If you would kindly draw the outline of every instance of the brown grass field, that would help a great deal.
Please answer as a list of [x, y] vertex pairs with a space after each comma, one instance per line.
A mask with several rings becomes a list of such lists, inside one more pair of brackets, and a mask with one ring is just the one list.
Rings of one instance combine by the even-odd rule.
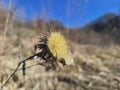
[[[120, 90], [120, 46], [112, 44], [113, 45], [105, 46], [86, 44], [84, 45], [75, 43], [70, 40], [70, 45], [74, 59], [74, 64], [69, 66], [61, 67], [60, 69], [54, 70], [49, 70], [43, 66], [39, 65], [34, 65], [39, 62], [41, 61], [37, 59], [35, 60], [27, 61], [27, 66], [25, 78], [22, 74], [22, 71], [20, 70], [17, 71], [4, 88], [3, 90]], [[4, 50], [0, 57], [0, 85], [1, 87], [16, 67], [19, 61], [18, 54], [20, 51], [22, 59], [26, 58], [31, 55], [32, 55], [34, 47], [38, 40], [39, 36], [41, 36], [41, 34], [37, 34], [34, 30], [24, 30], [19, 33], [15, 33], [11, 35], [7, 35], [5, 43], [0, 45], [0, 49], [4, 47]], [[2, 35], [1, 33], [0, 38], [1, 43], [3, 43], [2, 39]], [[28, 67], [28, 66], [32, 66], [33, 67]]]

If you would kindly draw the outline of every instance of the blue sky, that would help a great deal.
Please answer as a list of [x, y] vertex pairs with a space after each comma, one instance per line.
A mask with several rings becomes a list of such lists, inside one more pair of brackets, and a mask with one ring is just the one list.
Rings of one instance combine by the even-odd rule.
[[[73, 28], [74, 27], [80, 27], [85, 25], [89, 22], [93, 21], [101, 16], [102, 16], [107, 13], [113, 13], [120, 14], [120, 0], [11, 0], [13, 1], [13, 5], [11, 6], [17, 5], [17, 17], [18, 15], [21, 19], [23, 17], [29, 20], [39, 18], [45, 18], [43, 19], [48, 20], [52, 19], [61, 21], [65, 26]], [[9, 1], [10, 0], [5, 0], [6, 7]]]

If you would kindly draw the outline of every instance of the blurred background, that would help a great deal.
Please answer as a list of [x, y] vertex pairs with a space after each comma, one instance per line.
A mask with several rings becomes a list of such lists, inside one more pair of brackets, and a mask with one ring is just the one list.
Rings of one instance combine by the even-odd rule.
[[0, 87], [5, 82], [17, 65], [20, 58], [26, 58], [34, 53], [34, 45], [38, 43], [40, 37], [46, 35], [47, 32], [52, 31], [50, 32], [57, 31], [63, 33], [69, 43], [74, 61], [74, 65], [67, 66], [59, 70], [54, 71], [48, 70], [44, 67], [39, 65], [34, 65], [41, 61], [39, 60], [31, 61], [27, 62], [27, 66], [34, 66], [27, 69], [25, 79], [20, 70], [14, 75], [5, 88], [5, 90], [65, 90], [69, 90], [67, 89], [74, 90], [119, 90], [120, 88], [120, 45], [120, 0], [0, 0]]

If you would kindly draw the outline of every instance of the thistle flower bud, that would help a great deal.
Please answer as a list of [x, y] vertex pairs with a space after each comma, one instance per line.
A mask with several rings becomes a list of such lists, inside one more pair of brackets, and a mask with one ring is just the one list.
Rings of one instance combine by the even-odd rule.
[[62, 57], [65, 61], [67, 65], [68, 63], [68, 65], [73, 63], [73, 59], [71, 55], [70, 49], [68, 45], [68, 43], [65, 38], [61, 33], [56, 32], [52, 32], [48, 38], [48, 47], [50, 51], [53, 55], [53, 56], [57, 57], [57, 58], [59, 61]]

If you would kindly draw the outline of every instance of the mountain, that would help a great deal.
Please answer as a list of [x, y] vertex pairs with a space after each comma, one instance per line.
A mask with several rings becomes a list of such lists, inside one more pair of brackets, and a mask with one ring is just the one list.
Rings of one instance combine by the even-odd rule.
[[87, 27], [89, 27], [93, 28], [95, 32], [102, 32], [100, 33], [104, 32], [103, 33], [107, 32], [105, 33], [110, 33], [114, 31], [115, 29], [119, 30], [120, 28], [120, 16], [110, 13], [108, 14], [107, 14], [103, 16], [98, 19], [87, 25]]
[[107, 13], [109, 14], [105, 14], [105, 15], [90, 23], [82, 29], [85, 29], [83, 30], [90, 31], [91, 30], [97, 33], [98, 34], [105, 35], [111, 39], [112, 40], [114, 41], [112, 42], [119, 43], [120, 43], [120, 16], [112, 13]]

